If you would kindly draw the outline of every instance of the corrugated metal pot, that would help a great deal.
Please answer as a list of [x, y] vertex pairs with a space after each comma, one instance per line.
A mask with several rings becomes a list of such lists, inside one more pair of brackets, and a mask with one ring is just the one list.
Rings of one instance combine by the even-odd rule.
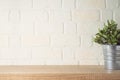
[[103, 45], [103, 51], [104, 59], [104, 63], [105, 69], [110, 70], [115, 70], [119, 69], [119, 67], [117, 63], [116, 64], [117, 60], [117, 45]]

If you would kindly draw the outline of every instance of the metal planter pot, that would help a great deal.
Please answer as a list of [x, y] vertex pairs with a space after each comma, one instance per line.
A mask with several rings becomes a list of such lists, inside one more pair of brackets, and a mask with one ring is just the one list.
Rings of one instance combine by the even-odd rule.
[[105, 69], [110, 70], [116, 70], [120, 69], [120, 67], [118, 63], [117, 62], [119, 61], [118, 58], [119, 57], [117, 53], [118, 53], [117, 49], [117, 45], [103, 45], [103, 51], [104, 59], [104, 63]]

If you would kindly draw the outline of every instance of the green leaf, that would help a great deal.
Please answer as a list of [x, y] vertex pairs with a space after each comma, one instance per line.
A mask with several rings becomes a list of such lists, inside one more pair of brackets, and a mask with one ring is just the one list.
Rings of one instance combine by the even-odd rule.
[[118, 34], [117, 37], [117, 39], [120, 39], [120, 34]]
[[120, 29], [117, 29], [117, 24], [114, 20], [108, 21], [110, 20], [107, 20], [107, 24], [104, 23], [104, 25], [103, 29], [98, 29], [98, 34], [97, 32], [94, 38], [94, 42], [101, 44], [112, 44], [110, 45], [115, 44], [120, 44], [120, 40], [119, 42], [120, 38]]

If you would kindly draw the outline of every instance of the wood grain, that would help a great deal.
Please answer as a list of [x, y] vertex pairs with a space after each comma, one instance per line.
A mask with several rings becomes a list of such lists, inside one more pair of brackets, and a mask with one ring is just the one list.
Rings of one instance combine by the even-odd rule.
[[108, 71], [104, 70], [103, 66], [0, 66], [0, 80], [120, 80], [120, 72], [119, 70], [115, 71]]

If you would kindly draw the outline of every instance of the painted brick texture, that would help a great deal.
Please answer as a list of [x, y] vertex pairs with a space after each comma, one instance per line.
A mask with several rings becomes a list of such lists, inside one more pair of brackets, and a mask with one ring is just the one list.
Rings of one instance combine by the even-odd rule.
[[120, 23], [120, 0], [0, 0], [0, 65], [103, 65], [103, 57], [101, 48], [102, 47], [97, 44], [93, 43], [92, 38], [99, 28], [102, 27], [103, 23], [108, 19], [113, 19], [119, 23]]

